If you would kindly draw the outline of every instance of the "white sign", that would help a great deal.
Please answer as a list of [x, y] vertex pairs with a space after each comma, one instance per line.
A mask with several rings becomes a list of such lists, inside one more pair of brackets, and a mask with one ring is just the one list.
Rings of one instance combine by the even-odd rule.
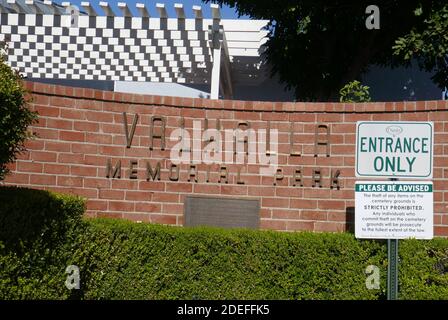
[[355, 183], [355, 234], [356, 238], [380, 239], [403, 239], [407, 238], [426, 239], [433, 239], [433, 186], [432, 182], [417, 182], [411, 181], [407, 182], [397, 181], [360, 181]]
[[390, 177], [431, 179], [433, 174], [433, 122], [418, 122], [358, 121], [356, 131], [356, 164], [355, 169], [357, 177]]

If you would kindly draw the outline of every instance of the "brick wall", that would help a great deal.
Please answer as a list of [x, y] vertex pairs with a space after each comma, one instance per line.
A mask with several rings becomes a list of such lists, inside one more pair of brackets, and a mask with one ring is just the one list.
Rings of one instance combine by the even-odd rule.
[[[352, 227], [354, 200], [355, 125], [357, 120], [389, 120], [434, 121], [435, 130], [434, 186], [435, 235], [448, 236], [448, 128], [448, 101], [432, 101], [351, 104], [335, 103], [280, 103], [198, 99], [124, 94], [27, 82], [27, 86], [33, 96], [31, 107], [40, 113], [39, 123], [31, 128], [39, 137], [27, 143], [28, 150], [11, 167], [13, 172], [4, 183], [77, 194], [87, 198], [88, 216], [103, 216], [176, 225], [183, 225], [183, 203], [186, 195], [191, 194], [260, 199], [261, 228], [279, 230], [346, 231]], [[188, 165], [180, 165], [179, 181], [170, 180], [170, 150], [175, 143], [169, 140], [171, 131], [180, 127], [183, 117], [186, 129], [191, 129], [193, 119], [208, 119], [209, 127], [214, 128], [218, 118], [223, 129], [237, 127], [240, 122], [247, 121], [253, 129], [273, 128], [279, 131], [278, 155], [280, 172], [274, 176], [259, 176], [260, 165], [226, 165], [229, 173], [228, 182], [220, 181], [220, 165], [198, 165], [197, 183], [190, 175], [192, 171]], [[151, 120], [153, 115], [165, 117], [166, 123], [166, 149], [160, 150], [160, 139], [154, 139], [154, 147], [151, 151], [149, 135]], [[319, 124], [325, 124], [330, 132], [329, 157], [325, 145], [319, 146], [315, 157], [315, 131]], [[134, 114], [139, 115], [131, 147], [127, 149], [122, 112], [127, 112], [128, 129], [131, 130]], [[146, 180], [146, 162], [154, 168], [159, 160], [161, 164], [160, 180]], [[106, 177], [108, 158], [114, 167], [119, 159], [122, 165], [121, 178]], [[290, 136], [291, 122], [294, 130], [293, 148], [300, 156], [291, 156]], [[294, 181], [294, 171], [301, 169], [302, 181]], [[339, 170], [338, 178], [339, 188], [329, 177]], [[129, 169], [131, 161], [137, 161], [135, 175]], [[319, 128], [319, 139], [325, 138], [326, 128]], [[321, 177], [321, 186], [313, 180], [317, 179]]]

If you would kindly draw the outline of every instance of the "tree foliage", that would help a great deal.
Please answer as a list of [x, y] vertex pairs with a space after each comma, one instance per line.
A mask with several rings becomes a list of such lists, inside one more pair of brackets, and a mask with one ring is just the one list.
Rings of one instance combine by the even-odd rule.
[[[417, 59], [421, 68], [435, 73], [432, 79], [442, 88], [448, 86], [448, 3], [441, 10], [433, 10], [429, 13], [429, 17], [424, 20], [425, 27], [421, 29], [417, 28], [413, 28], [409, 33], [404, 36], [399, 38], [395, 43], [394, 50], [394, 54], [399, 56], [404, 60], [410, 62], [412, 58]], [[415, 10], [414, 14], [417, 16], [423, 15], [423, 9], [420, 7]]]
[[9, 67], [0, 56], [0, 180], [3, 180], [9, 171], [7, 164], [13, 162], [21, 151], [25, 150], [24, 143], [32, 134], [27, 131], [27, 127], [36, 121], [37, 115], [27, 108], [26, 91], [23, 86], [21, 77], [19, 73]]
[[369, 87], [367, 86], [362, 85], [359, 81], [355, 80], [354, 80], [343, 87], [340, 91], [340, 102], [370, 102], [371, 100], [370, 94], [369, 91]]
[[[281, 81], [294, 90], [299, 100], [314, 101], [334, 101], [338, 99], [339, 90], [346, 84], [361, 77], [368, 69], [369, 65], [392, 66], [408, 65], [409, 61], [400, 55], [393, 55], [398, 50], [394, 46], [397, 39], [409, 39], [408, 44], [413, 42], [408, 37], [412, 32], [422, 35], [419, 40], [429, 48], [439, 43], [445, 51], [448, 46], [436, 36], [432, 36], [431, 28], [437, 29], [439, 34], [445, 32], [446, 40], [446, 19], [442, 22], [444, 14], [439, 14], [446, 5], [446, 0], [416, 1], [418, 0], [379, 0], [374, 3], [380, 10], [380, 29], [366, 29], [366, 20], [369, 16], [365, 10], [372, 2], [365, 0], [248, 0], [211, 0], [220, 4], [226, 4], [237, 9], [239, 14], [248, 15], [255, 19], [269, 19], [269, 36], [266, 53], [267, 59], [271, 66], [273, 74], [278, 74]], [[418, 51], [427, 63], [425, 69], [433, 71], [433, 57], [444, 52], [434, 46], [434, 50]], [[442, 77], [435, 77], [436, 82], [441, 86]], [[436, 18], [441, 20], [432, 22]]]

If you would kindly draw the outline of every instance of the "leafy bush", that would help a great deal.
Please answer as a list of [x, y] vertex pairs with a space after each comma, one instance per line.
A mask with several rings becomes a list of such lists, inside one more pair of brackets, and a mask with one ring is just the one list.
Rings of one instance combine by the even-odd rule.
[[383, 292], [366, 289], [364, 269], [369, 263], [384, 267], [384, 247], [376, 242], [358, 242], [350, 234], [285, 233], [262, 231], [238, 230], [224, 230], [212, 228], [179, 228], [110, 220], [95, 220], [90, 225], [89, 231], [83, 234], [81, 243], [96, 243], [87, 249], [81, 246], [74, 256], [74, 261], [86, 261], [86, 257], [94, 257], [81, 274], [88, 272], [87, 280], [84, 284], [84, 298], [89, 299], [377, 299]]
[[448, 299], [448, 240], [439, 238], [431, 241], [427, 241], [409, 240], [400, 242], [399, 250], [401, 259], [400, 278], [400, 296], [407, 299]]
[[345, 85], [340, 91], [340, 102], [356, 103], [357, 102], [370, 102], [371, 100], [368, 86], [363, 86], [359, 81], [355, 80]]
[[27, 131], [27, 127], [36, 121], [37, 117], [36, 113], [30, 111], [27, 107], [27, 102], [25, 96], [27, 91], [23, 88], [21, 77], [17, 71], [13, 70], [5, 64], [2, 57], [0, 57], [0, 180], [2, 180], [8, 172], [7, 164], [15, 160], [18, 153], [24, 150], [24, 141], [32, 135]]
[[[386, 247], [384, 241], [357, 241], [352, 234], [316, 233], [286, 233], [237, 229], [225, 230], [214, 228], [183, 228], [146, 224], [138, 224], [122, 220], [101, 219], [81, 220], [84, 204], [80, 198], [43, 191], [14, 188], [0, 188], [0, 270], [0, 299], [294, 299], [384, 299], [387, 274]], [[400, 241], [400, 299], [448, 299], [448, 239], [435, 239], [431, 241]], [[69, 291], [64, 284], [67, 277], [65, 270], [69, 264], [80, 267], [81, 289]], [[381, 284], [379, 290], [367, 290], [365, 269], [369, 264], [380, 267]]]
[[85, 224], [82, 220], [82, 216], [85, 210], [84, 200], [78, 197], [53, 193], [46, 191], [12, 187], [0, 187], [0, 299], [51, 299], [68, 298], [70, 293], [63, 284], [66, 277], [64, 273], [67, 261], [75, 245], [77, 235]]

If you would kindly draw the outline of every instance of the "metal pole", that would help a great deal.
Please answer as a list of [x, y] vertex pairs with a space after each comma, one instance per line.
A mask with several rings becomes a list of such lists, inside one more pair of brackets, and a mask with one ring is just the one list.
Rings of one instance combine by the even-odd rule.
[[[387, 300], [398, 300], [398, 266], [399, 262], [398, 253], [398, 247], [399, 239], [387, 239], [388, 262], [387, 285]], [[398, 178], [391, 178], [390, 181], [398, 181]]]
[[387, 239], [388, 251], [388, 266], [387, 289], [387, 300], [398, 300], [398, 262], [399, 264], [398, 257], [398, 247], [399, 239]]

